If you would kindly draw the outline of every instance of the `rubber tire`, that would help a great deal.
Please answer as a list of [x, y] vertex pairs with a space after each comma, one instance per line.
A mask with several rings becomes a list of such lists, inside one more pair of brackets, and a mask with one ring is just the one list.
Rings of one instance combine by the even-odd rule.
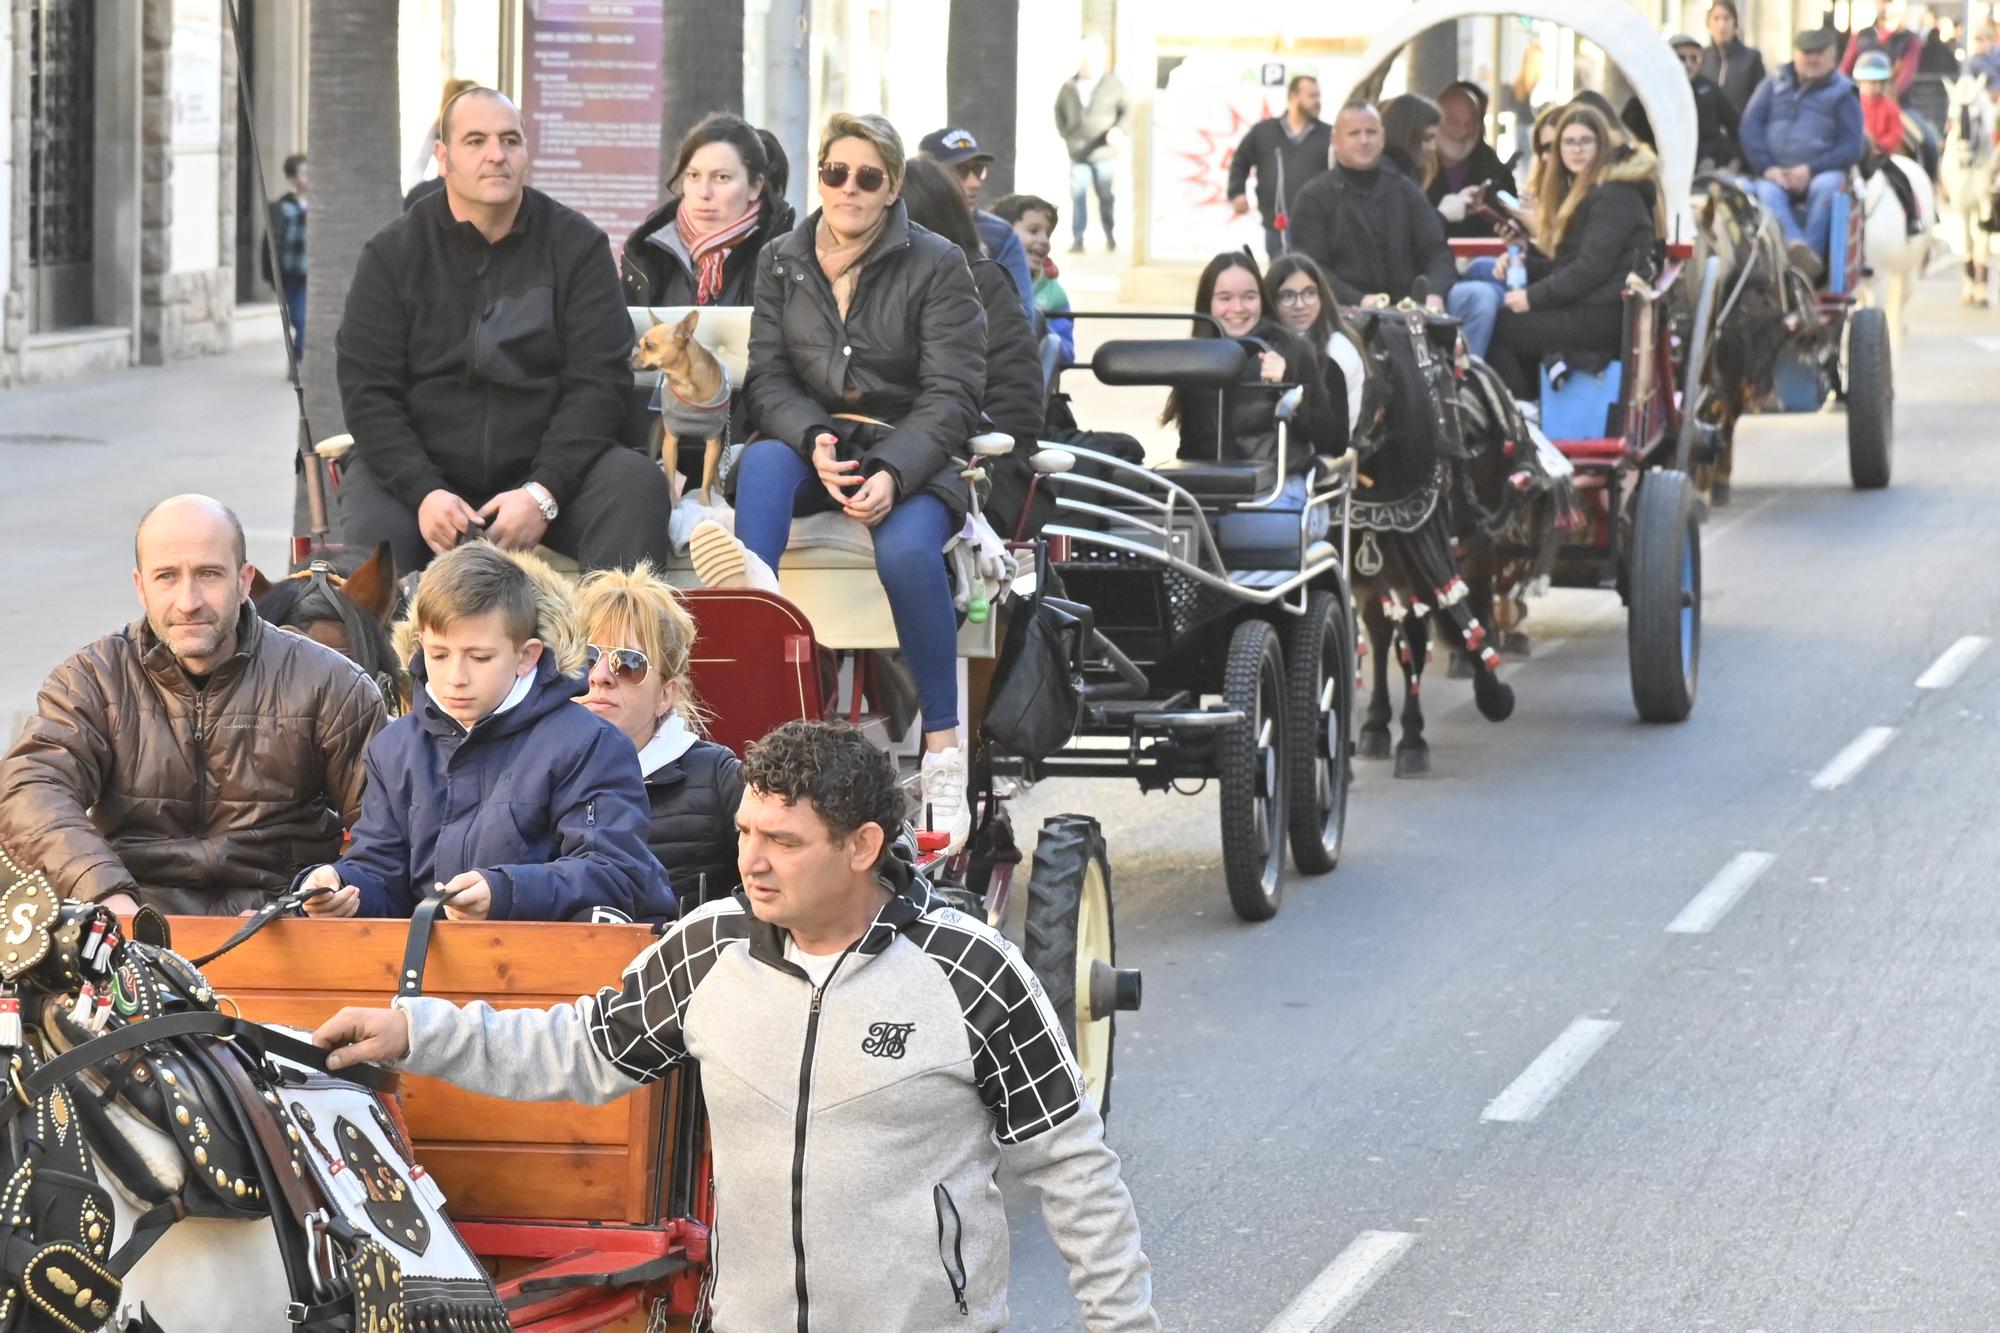
[[[1675, 470], [1659, 469], [1644, 473], [1633, 506], [1633, 529], [1629, 584], [1628, 650], [1633, 698], [1641, 720], [1653, 723], [1684, 721], [1693, 709], [1699, 674], [1701, 603], [1701, 577], [1698, 494], [1691, 478]], [[1682, 580], [1691, 561], [1693, 615], [1684, 631]]]
[[[1246, 619], [1232, 633], [1224, 673], [1223, 695], [1227, 707], [1245, 713], [1243, 722], [1221, 729], [1217, 749], [1223, 859], [1226, 885], [1233, 910], [1245, 921], [1265, 921], [1276, 915], [1281, 902], [1286, 830], [1285, 710], [1287, 697], [1283, 659], [1276, 630], [1264, 620]], [[1276, 754], [1273, 789], [1266, 800], [1266, 819], [1258, 819], [1259, 733], [1268, 722]]]
[[1699, 426], [1700, 399], [1705, 387], [1712, 319], [1720, 281], [1720, 259], [1712, 255], [1704, 266], [1697, 303], [1683, 352], [1685, 372], [1678, 408], [1681, 415], [1681, 428], [1676, 441], [1675, 466], [1683, 472], [1692, 472], [1692, 448]]
[[[1303, 874], [1325, 874], [1338, 867], [1348, 796], [1348, 744], [1352, 724], [1353, 668], [1352, 632], [1343, 595], [1318, 590], [1310, 594], [1304, 613], [1288, 621], [1285, 657], [1289, 695], [1287, 710], [1287, 747], [1289, 839], [1294, 867]], [[1322, 726], [1321, 700], [1327, 685], [1330, 665], [1338, 736], [1331, 755], [1321, 754]], [[1330, 808], [1321, 805], [1322, 777], [1331, 792]]]
[[1891, 352], [1886, 314], [1877, 307], [1861, 307], [1850, 312], [1847, 333], [1847, 437], [1851, 482], [1856, 490], [1884, 489], [1890, 484], [1892, 467], [1894, 395]]
[[[1115, 922], [1110, 872], [1102, 830], [1094, 818], [1076, 814], [1052, 816], [1044, 822], [1035, 848], [1027, 896], [1024, 957], [1040, 981], [1072, 1051], [1081, 1063], [1085, 1053], [1078, 1047], [1079, 999], [1077, 992], [1077, 957], [1079, 949], [1079, 915], [1089, 870], [1094, 863], [1105, 885], [1104, 906], [1114, 956], [1104, 960], [1115, 967]], [[1097, 1107], [1101, 1115], [1109, 1116], [1116, 1041], [1116, 1013], [1103, 1020], [1110, 1025]], [[1087, 1084], [1094, 1071], [1084, 1068]]]

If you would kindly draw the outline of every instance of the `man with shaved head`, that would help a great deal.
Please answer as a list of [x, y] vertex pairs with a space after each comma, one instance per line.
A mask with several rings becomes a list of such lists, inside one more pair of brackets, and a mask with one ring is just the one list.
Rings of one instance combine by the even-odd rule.
[[170, 913], [231, 914], [256, 908], [287, 888], [298, 869], [333, 859], [344, 827], [359, 817], [365, 747], [387, 718], [375, 683], [339, 653], [261, 621], [247, 596], [251, 578], [241, 523], [225, 505], [204, 495], [179, 495], [153, 505], [136, 529], [134, 581], [144, 616], [72, 655], [44, 683], [33, 719], [0, 764], [0, 845], [27, 868], [45, 871], [60, 893], [130, 911], [144, 903]]
[[644, 557], [663, 568], [672, 554], [667, 525], [672, 500], [664, 475], [635, 440], [619, 440], [633, 378], [627, 362], [634, 336], [606, 236], [589, 220], [525, 184], [530, 161], [519, 112], [503, 94], [478, 86], [461, 92], [443, 107], [436, 153], [443, 187], [414, 204], [367, 243], [355, 271], [335, 349], [347, 428], [355, 439], [339, 488], [345, 541], [365, 547], [389, 540], [399, 573], [410, 573], [472, 535], [518, 551], [545, 544], [590, 568], [631, 566]]

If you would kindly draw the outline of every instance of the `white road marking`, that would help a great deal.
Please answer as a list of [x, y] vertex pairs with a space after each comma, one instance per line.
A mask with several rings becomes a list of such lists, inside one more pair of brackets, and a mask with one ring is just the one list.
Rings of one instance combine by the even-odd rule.
[[1969, 337], [1968, 341], [1982, 350], [1991, 353], [2000, 353], [2000, 336], [1983, 335]]
[[1916, 689], [1941, 690], [1952, 686], [1989, 645], [1991, 640], [1982, 636], [1967, 636], [1960, 639], [1944, 652], [1916, 681]]
[[1325, 1333], [1341, 1321], [1373, 1285], [1408, 1252], [1416, 1237], [1412, 1232], [1364, 1231], [1338, 1255], [1266, 1328], [1263, 1333]]
[[1845, 784], [1858, 774], [1862, 768], [1884, 749], [1896, 733], [1896, 727], [1874, 726], [1865, 729], [1811, 779], [1812, 788], [1823, 791], [1831, 791]]
[[1487, 1105], [1481, 1116], [1482, 1121], [1525, 1122], [1534, 1120], [1620, 1027], [1619, 1021], [1578, 1018], [1537, 1057], [1520, 1076]]
[[1690, 901], [1667, 927], [1669, 933], [1697, 934], [1709, 932], [1738, 902], [1775, 859], [1771, 853], [1748, 851], [1738, 854]]

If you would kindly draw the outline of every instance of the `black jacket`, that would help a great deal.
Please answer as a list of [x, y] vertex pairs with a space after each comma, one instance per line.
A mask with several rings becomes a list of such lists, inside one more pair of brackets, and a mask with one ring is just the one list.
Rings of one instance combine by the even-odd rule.
[[[1697, 170], [1731, 167], [1742, 156], [1737, 137], [1739, 113], [1718, 84], [1698, 72], [1689, 80], [1697, 111]], [[1658, 147], [1649, 118], [1640, 99], [1634, 95], [1621, 113], [1621, 121], [1637, 140], [1652, 148]]]
[[[1519, 193], [1515, 178], [1489, 143], [1482, 140], [1476, 143], [1465, 164], [1466, 171], [1457, 188], [1476, 185], [1485, 187], [1487, 201], [1492, 204], [1494, 193], [1502, 191], [1514, 196]], [[1481, 214], [1469, 213], [1462, 221], [1444, 224], [1447, 238], [1489, 238], [1496, 235], [1492, 222]], [[1447, 184], [1447, 172], [1440, 162], [1440, 169], [1424, 192], [1434, 207], [1449, 193], [1456, 192]]]
[[1233, 154], [1226, 193], [1232, 199], [1246, 192], [1249, 175], [1254, 168], [1257, 176], [1256, 201], [1265, 226], [1274, 227], [1280, 210], [1278, 188], [1281, 180], [1284, 185], [1283, 207], [1288, 210], [1306, 184], [1328, 168], [1331, 126], [1316, 118], [1296, 140], [1289, 135], [1284, 114], [1259, 120], [1244, 136]]
[[1622, 155], [1577, 206], [1552, 261], [1538, 253], [1528, 255], [1529, 283], [1526, 294], [1531, 310], [1541, 311], [1579, 306], [1620, 304], [1626, 275], [1646, 269], [1655, 238], [1651, 176], [1656, 162], [1649, 150], [1635, 149]]
[[1088, 107], [1083, 104], [1076, 88], [1074, 76], [1063, 84], [1056, 99], [1054, 110], [1057, 131], [1063, 138], [1071, 160], [1075, 163], [1104, 161], [1115, 155], [1115, 149], [1106, 141], [1111, 129], [1129, 130], [1131, 107], [1123, 84], [1114, 73], [1106, 72], [1095, 86]]
[[[632, 232], [624, 244], [620, 264], [626, 304], [638, 306], [695, 306], [696, 280], [688, 253], [681, 243], [675, 223], [681, 198], [674, 195]], [[795, 211], [788, 202], [766, 193], [762, 219], [730, 252], [724, 261], [722, 292], [709, 304], [721, 306], [749, 306], [752, 302], [756, 263], [761, 250], [771, 239], [788, 233], [796, 223]]]
[[[815, 436], [827, 431], [842, 438], [841, 457], [860, 459], [864, 476], [886, 470], [894, 477], [898, 501], [924, 491], [937, 495], [956, 516], [966, 511], [965, 482], [957, 474], [977, 425], [985, 384], [986, 319], [964, 256], [955, 244], [909, 221], [900, 200], [891, 206], [878, 239], [862, 263], [845, 321], [817, 258], [814, 237], [819, 211], [764, 249], [760, 258], [745, 391], [756, 436], [781, 439], [809, 460]], [[858, 414], [889, 423], [889, 431], [862, 431], [833, 419], [836, 413]]]
[[1698, 73], [1719, 85], [1734, 108], [1739, 118], [1758, 87], [1766, 80], [1766, 68], [1760, 52], [1755, 48], [1747, 46], [1738, 38], [1721, 47], [1711, 44], [1703, 49]]
[[740, 759], [724, 746], [698, 739], [684, 754], [645, 775], [645, 790], [650, 803], [650, 820], [646, 835], [646, 845], [666, 870], [669, 882], [676, 887], [683, 912], [731, 893], [741, 881], [737, 868], [737, 837], [734, 819], [744, 791]]
[[[1268, 348], [1285, 359], [1284, 384], [1305, 386], [1305, 395], [1291, 425], [1288, 456], [1283, 460], [1287, 471], [1302, 471], [1314, 455], [1344, 449], [1345, 439], [1331, 411], [1323, 360], [1305, 342], [1267, 318], [1239, 341], [1247, 351], [1244, 382], [1222, 391], [1219, 405], [1224, 425], [1220, 457], [1234, 460], [1275, 458], [1280, 436], [1273, 414], [1284, 389], [1261, 380], [1258, 373], [1261, 353]], [[1218, 457], [1218, 395], [1205, 391], [1177, 397], [1179, 434], [1177, 458], [1213, 461]]]
[[632, 331], [605, 235], [581, 215], [529, 187], [511, 232], [493, 245], [471, 224], [454, 220], [444, 191], [433, 193], [380, 231], [363, 247], [335, 345], [343, 409], [356, 453], [385, 488], [413, 509], [434, 489], [446, 489], [475, 504], [532, 480], [545, 485], [560, 505], [571, 501], [596, 458], [616, 444], [628, 385]]
[[[1015, 438], [1015, 451], [987, 465], [992, 484], [983, 508], [989, 521], [1004, 538], [1013, 534], [1033, 474], [1029, 459], [1037, 447], [1044, 426], [1046, 390], [1036, 336], [1018, 302], [1013, 283], [1006, 270], [992, 260], [980, 259], [971, 262], [972, 277], [987, 318], [985, 391], [981, 403], [982, 429], [998, 430]], [[1053, 505], [1053, 496], [1044, 497], [1037, 490], [1037, 517], [1029, 524], [1029, 532], [1038, 529]]]
[[1292, 248], [1313, 258], [1322, 267], [1340, 303], [1355, 304], [1367, 296], [1382, 293], [1397, 301], [1410, 295], [1415, 278], [1425, 277], [1429, 293], [1443, 300], [1456, 278], [1456, 269], [1439, 214], [1415, 181], [1386, 161], [1366, 173], [1335, 166], [1322, 173], [1303, 189], [1292, 208], [1290, 239]]

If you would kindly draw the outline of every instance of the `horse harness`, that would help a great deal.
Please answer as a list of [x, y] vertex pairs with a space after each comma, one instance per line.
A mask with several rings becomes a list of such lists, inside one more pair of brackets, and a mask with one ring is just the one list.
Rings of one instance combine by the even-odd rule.
[[[341, 624], [348, 643], [358, 648], [372, 641], [371, 630], [379, 635], [379, 628], [370, 625], [364, 612], [341, 591], [340, 575], [329, 561], [316, 558], [305, 568], [289, 577], [294, 580], [304, 580], [306, 584], [281, 628], [301, 632], [314, 623], [330, 620]], [[364, 669], [381, 694], [391, 718], [400, 712], [400, 691], [393, 673], [386, 669]]]

